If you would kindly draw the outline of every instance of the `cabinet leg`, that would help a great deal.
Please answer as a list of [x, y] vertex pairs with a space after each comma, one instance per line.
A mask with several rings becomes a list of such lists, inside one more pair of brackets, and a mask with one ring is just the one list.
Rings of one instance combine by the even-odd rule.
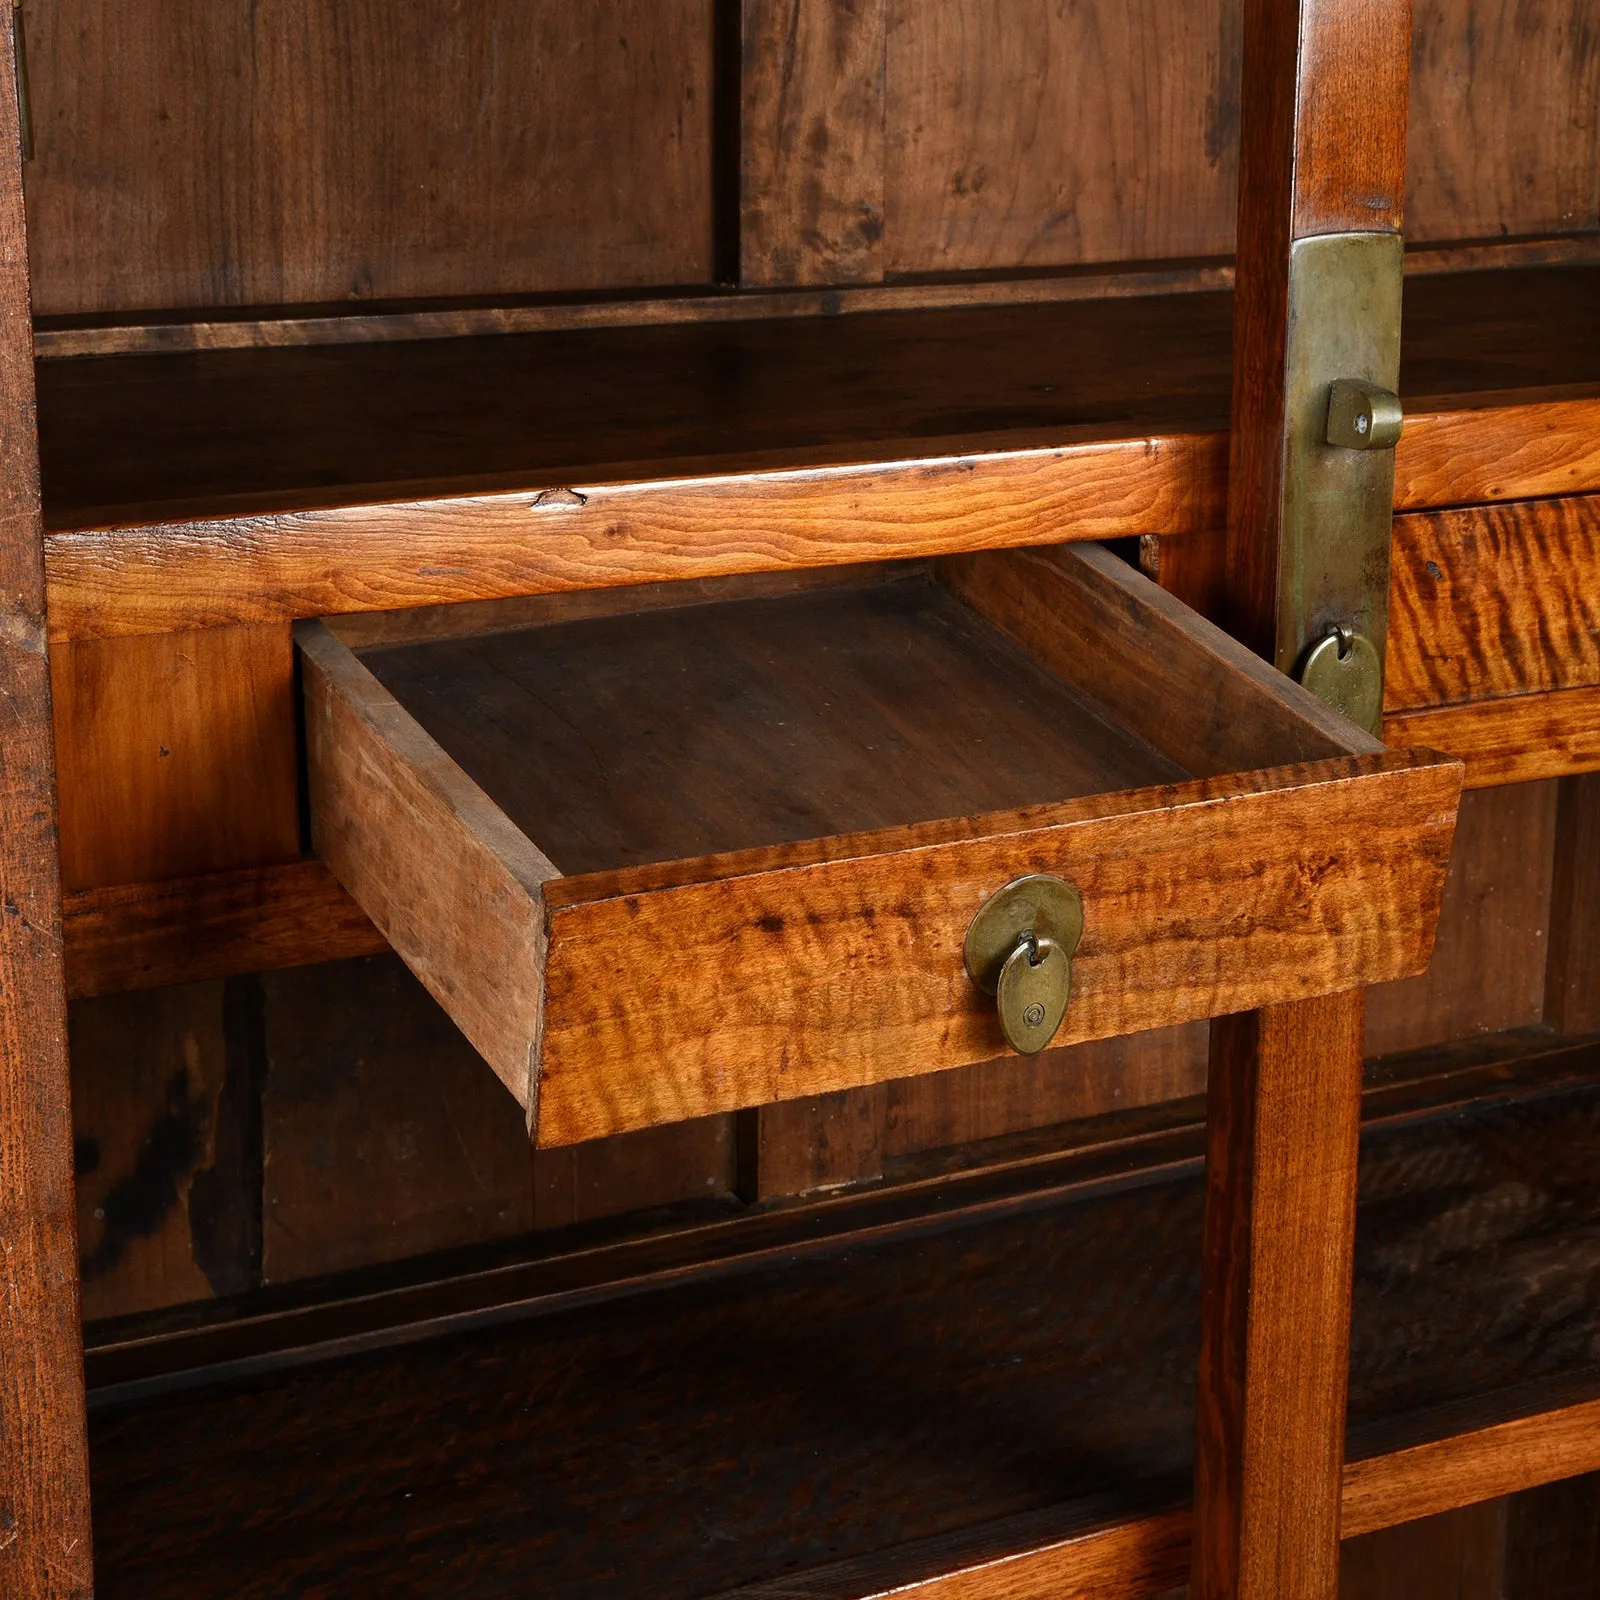
[[1199, 1364], [1195, 1534], [1193, 1600], [1334, 1600], [1337, 1594], [1340, 1486], [1343, 1457], [1365, 993], [1357, 992], [1279, 1006], [1214, 1022], [1210, 1063], [1201, 1351]]

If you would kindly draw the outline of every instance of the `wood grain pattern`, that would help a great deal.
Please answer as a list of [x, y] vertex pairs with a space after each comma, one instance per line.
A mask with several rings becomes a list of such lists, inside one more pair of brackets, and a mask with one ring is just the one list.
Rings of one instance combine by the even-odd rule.
[[1592, 1473], [1525, 1491], [1508, 1502], [1505, 1569], [1502, 1595], [1496, 1600], [1587, 1600], [1600, 1580], [1600, 1475]]
[[1600, 56], [1585, 0], [1552, 0], [1533, 9], [1486, 0], [1416, 0], [1406, 209], [1408, 234], [1418, 239], [1487, 238], [1503, 232], [1579, 231], [1600, 228], [1600, 130], [1589, 111], [1600, 97]]
[[889, 0], [743, 0], [740, 246], [740, 284], [762, 287], [872, 281], [883, 277], [885, 93], [885, 53]]
[[1600, 497], [1527, 502], [1397, 519], [1391, 573], [1391, 623], [1384, 705], [1391, 712], [1600, 684]]
[[884, 1135], [890, 1086], [881, 1084], [751, 1109], [737, 1114], [738, 1193], [749, 1203], [785, 1196], [811, 1194], [882, 1178], [884, 1169]]
[[555, 871], [319, 623], [298, 631], [303, 676], [313, 843], [331, 870], [525, 1107], [530, 1105], [542, 997], [538, 979], [546, 940], [539, 889]]
[[1162, 0], [1021, 9], [985, 0], [899, 0], [891, 7], [886, 98], [885, 257], [891, 274], [951, 272], [1223, 254], [1230, 249], [1237, 132], [1239, 30], [1236, 12], [1221, 4], [1175, 5]]
[[[1060, 1044], [1167, 1025], [1417, 971], [1426, 962], [1455, 803], [1455, 769], [1386, 756], [1349, 758], [1253, 779], [1214, 780], [951, 824], [555, 882], [545, 886], [551, 926], [538, 1140], [563, 1143], [648, 1123], [817, 1093], [996, 1056], [996, 1021], [961, 969], [960, 948], [970, 916], [993, 889], [1024, 871], [1057, 872], [1077, 884], [1091, 912]], [[736, 982], [747, 1003], [730, 1016], [719, 999]], [[622, 970], [607, 955], [624, 941], [638, 954]], [[1316, 840], [1314, 866], [1288, 842]]]
[[[1337, 1586], [1340, 1474], [1344, 1442], [1364, 1000], [1358, 990], [1292, 1006], [1276, 1006], [1214, 1022], [1208, 1096], [1207, 1195], [1203, 1250], [1206, 1278], [1200, 1363], [1193, 1592], [1200, 1596], [1334, 1596]], [[1317, 1071], [1305, 1070], [1314, 1050]]]
[[1553, 866], [1553, 887], [1549, 923], [1549, 945], [1544, 1020], [1565, 1035], [1600, 1030], [1600, 776], [1591, 774], [1565, 780], [1560, 785]]
[[0, 1235], [5, 1265], [0, 1317], [0, 1591], [19, 1600], [87, 1600], [93, 1588], [64, 976], [60, 928], [60, 896], [33, 368], [14, 56], [15, 14], [8, 11], [0, 31], [0, 880], [4, 885], [4, 915], [0, 917]]
[[73, 1104], [83, 1313], [86, 1320], [124, 1315], [253, 1289], [259, 1264], [260, 1151], [258, 1139], [252, 1161], [240, 1136], [259, 1115], [260, 1084], [232, 1046], [233, 999], [219, 981], [77, 1003], [71, 1009]]
[[532, 1151], [534, 1228], [543, 1233], [630, 1213], [640, 1213], [719, 1202], [734, 1210], [737, 1150], [734, 1117], [710, 1117], [555, 1150]]
[[64, 896], [63, 916], [68, 992], [72, 998], [151, 988], [249, 972], [262, 972], [377, 953], [387, 947], [380, 933], [319, 860], [308, 860], [192, 877], [73, 892]]
[[59, 779], [62, 874], [68, 890], [88, 889], [289, 861], [300, 853], [292, 645], [286, 625], [274, 625], [57, 644], [50, 653]]
[[1529, 694], [1459, 706], [1401, 712], [1385, 717], [1383, 737], [1389, 745], [1418, 745], [1450, 752], [1465, 763], [1469, 789], [1600, 771], [1600, 687], [1584, 687], [1542, 694]]
[[551, 1], [434, 5], [304, 0], [266, 12], [236, 0], [197, 12], [179, 0], [124, 6], [96, 0], [51, 0], [28, 13], [37, 152], [28, 174], [36, 309], [45, 313], [319, 302], [699, 282], [710, 280], [711, 0], [627, 1], [598, 10]]
[[1438, 1514], [1433, 1517], [1344, 1541], [1340, 1554], [1339, 1600], [1391, 1600], [1398, 1594], [1413, 1600], [1503, 1600], [1501, 1585], [1505, 1567], [1507, 1502], [1502, 1499]]

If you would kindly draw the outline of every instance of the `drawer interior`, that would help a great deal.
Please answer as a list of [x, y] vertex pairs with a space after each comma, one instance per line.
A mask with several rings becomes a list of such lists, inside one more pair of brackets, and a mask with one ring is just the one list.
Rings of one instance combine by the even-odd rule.
[[559, 622], [464, 638], [384, 646], [357, 652], [370, 671], [563, 874], [584, 873], [1022, 807], [1179, 780], [1193, 775], [1045, 668], [918, 565], [861, 583]]

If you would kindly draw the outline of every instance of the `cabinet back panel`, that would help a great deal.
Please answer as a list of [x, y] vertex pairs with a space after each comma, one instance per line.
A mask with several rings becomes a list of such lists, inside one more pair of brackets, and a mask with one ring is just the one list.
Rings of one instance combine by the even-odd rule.
[[712, 0], [615, 0], [603, 7], [531, 0], [32, 0], [26, 7], [37, 152], [27, 171], [35, 312], [42, 314], [540, 292], [705, 282], [711, 277]]

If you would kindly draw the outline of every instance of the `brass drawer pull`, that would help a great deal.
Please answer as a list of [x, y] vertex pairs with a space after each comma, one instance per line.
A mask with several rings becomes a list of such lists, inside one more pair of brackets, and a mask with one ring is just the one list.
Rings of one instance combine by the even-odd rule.
[[1023, 1054], [1035, 1054], [1048, 1046], [1064, 1019], [1070, 996], [1071, 960], [1081, 938], [1083, 923], [1082, 900], [1073, 886], [1053, 875], [1033, 874], [1014, 881], [990, 897], [971, 922], [964, 944], [966, 971], [979, 988], [997, 998], [1002, 1030], [1012, 1048]]

